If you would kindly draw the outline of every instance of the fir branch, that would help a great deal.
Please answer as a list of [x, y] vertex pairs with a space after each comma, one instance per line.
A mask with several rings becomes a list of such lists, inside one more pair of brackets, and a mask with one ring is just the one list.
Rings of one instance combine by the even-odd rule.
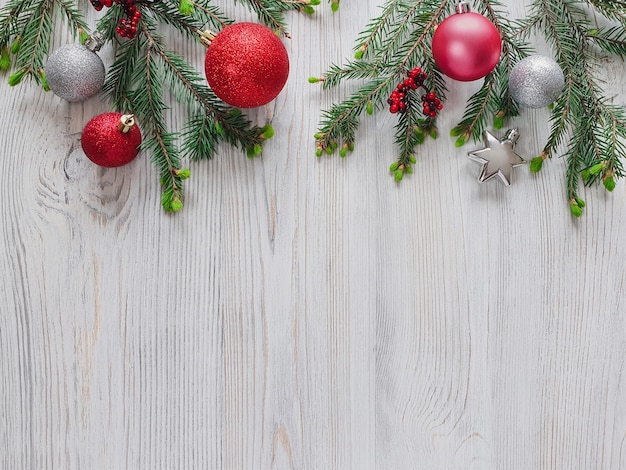
[[580, 176], [589, 185], [601, 177], [606, 189], [611, 192], [615, 186], [615, 178], [622, 176], [623, 170], [621, 160], [626, 155], [622, 141], [626, 128], [623, 118], [623, 111], [608, 105], [597, 76], [598, 68], [594, 47], [620, 55], [624, 53], [623, 41], [626, 36], [621, 28], [594, 29], [592, 22], [582, 9], [565, 0], [535, 0], [533, 7], [535, 16], [528, 20], [541, 29], [549, 43], [553, 46], [557, 60], [563, 69], [565, 77], [565, 89], [556, 102], [552, 112], [552, 130], [540, 159], [544, 160], [552, 156], [567, 134], [571, 135], [570, 144], [566, 149], [567, 169], [566, 174], [568, 199], [572, 212], [576, 216], [582, 215], [584, 202], [578, 195], [578, 183]]
[[55, 0], [56, 4], [65, 17], [67, 22], [74, 37], [79, 33], [89, 33], [89, 28], [84, 19], [81, 12], [76, 5], [74, 1], [62, 0]]
[[[122, 42], [117, 49], [115, 59], [109, 70], [108, 76], [103, 88], [103, 92], [109, 99], [112, 103], [114, 108], [123, 113], [133, 113], [131, 96], [133, 89], [137, 88], [135, 80], [137, 80], [136, 69], [136, 64], [141, 56], [143, 56], [147, 47], [147, 40], [145, 36], [139, 35], [135, 40]], [[106, 23], [100, 23], [100, 27]], [[106, 16], [103, 20], [107, 20]]]
[[144, 60], [138, 61], [134, 79], [143, 82], [145, 93], [131, 93], [133, 110], [140, 119], [148, 137], [142, 147], [152, 149], [152, 161], [158, 167], [162, 184], [164, 188], [161, 202], [163, 207], [167, 211], [174, 212], [182, 209], [183, 201], [183, 191], [182, 180], [179, 175], [180, 169], [180, 160], [176, 146], [174, 134], [168, 132], [163, 112], [166, 108], [163, 98], [163, 73], [157, 61], [159, 57], [158, 46], [160, 39], [144, 26], [142, 32], [146, 39]]
[[341, 103], [333, 105], [329, 110], [323, 111], [319, 130], [316, 134], [316, 152], [319, 157], [324, 151], [331, 155], [340, 144], [352, 148], [354, 144], [356, 131], [359, 123], [359, 117], [369, 104], [381, 101], [385, 97], [389, 96], [395, 85], [393, 76], [381, 79], [376, 79], [371, 81]]
[[388, 1], [382, 8], [382, 13], [368, 24], [365, 29], [360, 35], [356, 42], [355, 51], [357, 59], [369, 59], [371, 55], [382, 48], [384, 39], [388, 37], [396, 21], [398, 11], [401, 5], [400, 2], [392, 1]]
[[24, 28], [30, 21], [37, 7], [38, 0], [11, 0], [0, 9], [0, 47], [7, 47], [14, 38], [19, 38], [23, 33]]
[[[192, 159], [211, 158], [215, 153], [218, 144], [223, 141], [240, 148], [250, 157], [261, 154], [263, 144], [274, 132], [270, 125], [260, 127], [252, 124], [240, 110], [227, 105], [216, 96], [193, 66], [175, 52], [167, 49], [162, 38], [155, 33], [165, 24], [190, 39], [197, 40], [202, 29], [209, 28], [220, 30], [233, 22], [208, 0], [166, 0], [154, 1], [142, 0], [135, 3], [141, 14], [136, 26], [137, 32], [132, 39], [119, 39], [117, 32], [121, 20], [128, 21], [127, 14], [117, 2], [105, 12], [97, 27], [106, 40], [115, 44], [115, 59], [109, 69], [103, 91], [117, 111], [136, 114], [145, 137], [141, 148], [151, 151], [151, 160], [157, 166], [163, 187], [162, 204], [167, 211], [179, 211], [183, 205], [183, 180], [189, 176], [189, 170], [181, 170], [181, 155]], [[80, 9], [73, 0], [9, 0], [0, 10], [0, 69], [5, 70], [10, 67], [9, 44], [13, 53], [17, 53], [18, 70], [9, 79], [14, 86], [27, 76], [44, 85], [43, 63], [47, 55], [54, 21], [58, 17], [63, 17], [74, 35], [88, 31]], [[238, 0], [251, 6], [262, 21], [286, 36], [284, 12], [291, 11], [314, 13], [312, 6], [320, 4], [320, 0]], [[168, 106], [165, 99], [170, 89], [175, 99], [187, 106], [192, 116], [185, 125], [181, 134], [168, 130], [166, 116]], [[179, 138], [183, 142], [178, 149]], [[89, 2], [80, 0], [86, 6]]]
[[461, 120], [451, 132], [452, 137], [457, 137], [456, 144], [457, 147], [463, 146], [470, 138], [475, 141], [480, 139], [486, 127], [488, 117], [497, 113], [495, 89], [496, 77], [496, 73], [491, 73], [485, 79], [480, 89], [469, 98], [464, 114]]
[[209, 4], [207, 0], [189, 0], [189, 1], [193, 7], [194, 16], [198, 22], [206, 28], [220, 30], [232, 22], [233, 21], [228, 18], [216, 7]]
[[[245, 3], [250, 9], [256, 13], [260, 21], [269, 28], [282, 36], [290, 37], [284, 15], [284, 11], [293, 9], [305, 11], [305, 6], [310, 7], [311, 2], [307, 0], [294, 0], [290, 1], [272, 0], [235, 0], [236, 3]], [[312, 10], [306, 10], [309, 14]]]
[[434, 130], [434, 119], [423, 119], [420, 107], [421, 102], [419, 94], [415, 91], [410, 90], [407, 105], [406, 112], [400, 114], [396, 125], [395, 142], [400, 151], [398, 160], [389, 168], [394, 174], [394, 179], [398, 182], [402, 180], [404, 174], [413, 174], [413, 169], [412, 164], [416, 163], [416, 159], [414, 155], [414, 151], [416, 147], [424, 142], [426, 128], [430, 131]]
[[[330, 154], [341, 145], [340, 155], [345, 156], [346, 149], [353, 149], [360, 116], [365, 109], [369, 112], [382, 107], [380, 103], [386, 100], [398, 81], [404, 78], [408, 70], [421, 65], [429, 75], [428, 83], [441, 99], [445, 98], [445, 82], [430, 57], [430, 42], [435, 27], [450, 8], [448, 0], [419, 0], [412, 2], [401, 0], [389, 0], [384, 6], [382, 15], [369, 24], [357, 42], [357, 60], [342, 67], [333, 64], [321, 78], [310, 78], [310, 83], [321, 82], [324, 89], [337, 85], [345, 79], [371, 79], [349, 98], [322, 112], [322, 119], [316, 137], [316, 153], [319, 157], [325, 152]], [[404, 138], [397, 138], [397, 143], [407, 151], [402, 151], [399, 165], [405, 165], [415, 146], [424, 140], [414, 136], [434, 130], [434, 120], [424, 120], [418, 121], [410, 116], [405, 116], [400, 119], [397, 135]]]
[[10, 58], [7, 53], [9, 43], [11, 43], [11, 52], [17, 55], [16, 62], [17, 70], [9, 79], [10, 85], [17, 85], [25, 78], [30, 78], [40, 85], [47, 89], [44, 70], [44, 62], [48, 54], [51, 39], [54, 19], [59, 11], [67, 22], [73, 35], [87, 31], [87, 26], [80, 11], [73, 2], [64, 0], [26, 0], [24, 1], [9, 1], [0, 11], [0, 47], [4, 52], [4, 62], [1, 67], [6, 71], [10, 66]]
[[186, 15], [180, 12], [178, 2], [170, 0], [163, 0], [156, 2], [146, 3], [143, 11], [151, 13], [153, 21], [159, 21], [164, 24], [168, 24], [187, 36], [191, 38], [197, 39], [202, 30], [202, 24], [193, 16]]
[[372, 79], [384, 75], [387, 70], [387, 66], [382, 66], [377, 63], [372, 63], [359, 60], [354, 61], [349, 61], [345, 66], [340, 66], [332, 64], [324, 74], [321, 80], [323, 89], [328, 89], [339, 85], [343, 80], [352, 79]]
[[622, 24], [623, 26], [626, 25], [626, 1], [620, 0], [587, 0], [587, 3], [608, 19], [616, 21]]
[[192, 160], [211, 159], [216, 154], [217, 146], [223, 137], [223, 131], [210, 114], [204, 113], [191, 118], [182, 132], [181, 137], [183, 142], [182, 144], [183, 154], [188, 158]]
[[55, 1], [51, 0], [42, 0], [34, 11], [31, 19], [25, 28], [22, 34], [22, 44], [17, 56], [17, 62], [18, 72], [11, 77], [15, 79], [9, 83], [13, 85], [19, 83], [23, 78], [28, 77], [32, 79], [38, 84], [43, 85], [42, 79], [44, 62], [48, 53], [52, 32], [52, 27]]
[[626, 57], [626, 30], [620, 26], [616, 26], [614, 27], [602, 28], [589, 30], [588, 36], [590, 40], [598, 46], [602, 50], [621, 57]]

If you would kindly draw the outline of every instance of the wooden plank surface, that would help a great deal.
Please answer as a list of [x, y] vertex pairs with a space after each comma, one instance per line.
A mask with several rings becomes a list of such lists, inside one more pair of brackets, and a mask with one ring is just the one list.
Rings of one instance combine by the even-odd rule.
[[[145, 155], [122, 169], [98, 169], [85, 159], [80, 148], [80, 133], [87, 120], [109, 108], [97, 100], [71, 105], [28, 84], [12, 89], [0, 80], [2, 144], [0, 202], [0, 469], [306, 469], [313, 470], [626, 469], [626, 269], [626, 191], [622, 181], [612, 195], [595, 188], [583, 189], [588, 205], [584, 218], [573, 220], [564, 201], [564, 160], [552, 160], [538, 177], [518, 167], [513, 187], [476, 183], [478, 167], [464, 155], [476, 145], [459, 150], [445, 134], [462, 117], [463, 103], [479, 84], [450, 83], [449, 99], [440, 120], [443, 137], [422, 147], [413, 175], [396, 186], [386, 169], [394, 159], [393, 117], [383, 112], [363, 121], [355, 152], [347, 158], [315, 158], [313, 137], [321, 110], [351, 89], [323, 92], [305, 80], [351, 55], [354, 38], [382, 3], [377, 0], [345, 0], [336, 15], [325, 4], [314, 17], [289, 16], [291, 73], [287, 88], [274, 103], [249, 113], [260, 125], [271, 119], [277, 134], [254, 161], [225, 146], [213, 161], [192, 164], [185, 210], [174, 217], [160, 211], [157, 173]], [[547, 136], [547, 111], [526, 111], [514, 122], [523, 134], [517, 149], [527, 158], [538, 154]], [[606, 61], [607, 88], [616, 103], [625, 104], [624, 63]], [[202, 49], [170, 35], [180, 51], [202, 68]], [[175, 107], [168, 118], [173, 127], [181, 126], [183, 111]], [[525, 6], [512, 0], [506, 2], [513, 16], [523, 16]], [[240, 20], [253, 18], [244, 10], [228, 7]], [[60, 27], [54, 45], [70, 41]]]

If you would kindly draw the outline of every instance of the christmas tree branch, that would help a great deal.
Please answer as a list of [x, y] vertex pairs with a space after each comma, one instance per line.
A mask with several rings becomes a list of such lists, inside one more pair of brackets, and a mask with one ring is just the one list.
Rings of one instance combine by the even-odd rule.
[[250, 9], [256, 13], [260, 20], [270, 28], [279, 34], [286, 37], [290, 37], [287, 29], [287, 25], [284, 16], [284, 12], [290, 10], [295, 10], [310, 14], [314, 13], [313, 5], [317, 5], [321, 2], [317, 0], [234, 0], [239, 3], [245, 3]]
[[194, 14], [195, 18], [206, 28], [220, 30], [232, 22], [216, 7], [208, 4], [207, 0], [197, 1], [188, 0], [192, 7], [191, 14]]
[[47, 89], [43, 65], [47, 55], [52, 34], [52, 26], [58, 12], [61, 12], [68, 23], [73, 34], [86, 31], [87, 26], [79, 10], [73, 2], [62, 0], [42, 0], [9, 1], [0, 11], [0, 48], [2, 55], [0, 62], [0, 69], [7, 71], [11, 66], [8, 44], [12, 41], [10, 52], [17, 55], [16, 64], [18, 69], [9, 79], [10, 85], [17, 85], [25, 78], [30, 78]]
[[163, 76], [162, 69], [157, 61], [161, 57], [159, 53], [159, 38], [155, 37], [149, 29], [144, 26], [142, 32], [146, 39], [145, 46], [144, 60], [137, 62], [135, 77], [142, 80], [145, 92], [140, 93], [136, 89], [131, 95], [131, 100], [133, 111], [141, 121], [145, 131], [149, 136], [141, 147], [152, 150], [152, 161], [158, 167], [162, 184], [164, 188], [161, 204], [166, 211], [177, 211], [183, 208], [183, 194], [182, 179], [179, 174], [180, 170], [180, 160], [174, 134], [168, 132], [163, 112], [166, 108], [163, 98]]
[[[346, 79], [370, 79], [346, 100], [332, 106], [329, 110], [323, 111], [319, 130], [316, 134], [316, 153], [319, 157], [325, 152], [330, 155], [339, 147], [341, 157], [354, 148], [355, 136], [361, 114], [365, 111], [370, 115], [388, 98], [398, 82], [403, 80], [409, 70], [420, 65], [429, 77], [426, 87], [442, 97], [446, 90], [443, 79], [430, 58], [430, 40], [435, 27], [450, 8], [449, 1], [419, 0], [412, 3], [400, 0], [390, 0], [384, 6], [381, 15], [369, 23], [356, 42], [355, 51], [356, 60], [348, 62], [345, 66], [332, 65], [322, 77], [309, 79], [311, 83], [321, 82], [323, 90], [336, 86]], [[411, 173], [414, 147], [423, 142], [426, 133], [436, 137], [435, 118], [418, 119], [414, 102], [401, 115], [396, 127], [395, 141], [402, 151], [397, 162], [390, 167], [398, 182], [404, 173]], [[421, 104], [420, 97], [411, 91], [411, 100]]]
[[[626, 3], [621, 0], [590, 0], [579, 2], [568, 0], [534, 0], [530, 15], [522, 20], [512, 21], [508, 19], [499, 0], [474, 0], [476, 10], [488, 18], [500, 33], [503, 48], [500, 61], [491, 73], [487, 75], [480, 89], [469, 98], [461, 120], [451, 131], [459, 147], [471, 139], [479, 140], [489, 123], [499, 130], [504, 124], [506, 119], [518, 115], [518, 108], [509, 91], [509, 76], [519, 60], [528, 55], [530, 49], [526, 40], [531, 32], [541, 32], [554, 50], [556, 59], [564, 72], [565, 87], [552, 106], [550, 134], [540, 156], [531, 161], [531, 171], [539, 171], [544, 161], [557, 153], [568, 138], [564, 154], [568, 161], [566, 173], [568, 200], [574, 215], [581, 215], [584, 202], [578, 195], [578, 183], [581, 177], [587, 185], [601, 179], [607, 190], [612, 191], [617, 177], [623, 176], [624, 140], [626, 133], [626, 114], [622, 108], [609, 104], [598, 77], [597, 53], [611, 53], [626, 59]], [[410, 65], [420, 64], [429, 74], [428, 86], [444, 99], [446, 90], [444, 80], [434, 63], [430, 46], [434, 28], [449, 12], [448, 2], [424, 0], [389, 0], [383, 6], [380, 15], [368, 23], [357, 39], [355, 50], [356, 59], [341, 66], [331, 65], [321, 78], [310, 78], [311, 83], [321, 82], [323, 90], [338, 86], [346, 80], [365, 80], [366, 84], [347, 99], [323, 111], [319, 131], [316, 135], [316, 154], [331, 153], [343, 142], [352, 147], [363, 109], [370, 112], [381, 107], [380, 101]], [[412, 107], [408, 106], [396, 125], [395, 141], [399, 148], [399, 159], [389, 167], [398, 181], [404, 173], [414, 160], [413, 149], [423, 141], [427, 129], [435, 135], [434, 120], [417, 118]], [[594, 27], [595, 12], [603, 15], [609, 20], [617, 21], [618, 25]]]
[[[541, 155], [531, 162], [532, 171], [539, 171], [544, 160], [553, 156], [566, 135], [572, 134], [571, 143], [566, 149], [567, 167], [566, 175], [567, 185], [567, 195], [572, 213], [576, 216], [582, 215], [585, 204], [578, 194], [578, 183], [581, 176], [586, 185], [601, 179], [608, 192], [615, 188], [615, 179], [624, 175], [621, 159], [626, 155], [621, 140], [626, 130], [622, 109], [608, 105], [597, 77], [598, 71], [597, 58], [594, 47], [623, 56], [625, 35], [622, 28], [614, 27], [596, 30], [593, 23], [584, 10], [563, 0], [538, 0], [533, 4], [534, 14], [528, 20], [536, 29], [540, 29], [554, 49], [556, 58], [563, 70], [565, 77], [565, 88], [552, 110], [552, 126], [550, 135]], [[600, 11], [611, 11], [603, 7]]]
[[[162, 204], [167, 211], [179, 211], [183, 205], [183, 180], [189, 176], [189, 171], [180, 167], [182, 158], [199, 159], [213, 157], [218, 144], [223, 141], [240, 148], [250, 157], [261, 154], [264, 142], [274, 134], [271, 126], [258, 127], [250, 122], [240, 110], [227, 105], [217, 97], [191, 64], [178, 54], [166, 48], [162, 38], [155, 32], [164, 25], [171, 27], [193, 41], [199, 43], [200, 35], [207, 28], [219, 31], [233, 22], [208, 0], [139, 0], [132, 2], [117, 1], [111, 4], [98, 23], [98, 30], [106, 40], [115, 44], [115, 58], [109, 69], [103, 90], [116, 110], [136, 116], [146, 137], [141, 147], [152, 152], [151, 159], [158, 169], [163, 187]], [[86, 35], [87, 28], [79, 7], [71, 0], [9, 0], [0, 10], [0, 71], [11, 69], [11, 53], [17, 54], [17, 70], [8, 81], [14, 86], [29, 76], [46, 88], [43, 64], [47, 55], [55, 19], [62, 15], [74, 34]], [[320, 0], [240, 0], [256, 12], [260, 20], [279, 33], [287, 36], [284, 12], [298, 11], [310, 14]], [[190, 118], [180, 133], [168, 131], [165, 83], [175, 99], [189, 108]], [[91, 2], [99, 11], [107, 3]]]

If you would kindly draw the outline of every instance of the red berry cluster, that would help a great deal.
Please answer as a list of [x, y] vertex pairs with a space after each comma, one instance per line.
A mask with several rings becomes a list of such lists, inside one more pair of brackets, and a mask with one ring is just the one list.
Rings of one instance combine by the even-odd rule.
[[434, 92], [429, 92], [424, 86], [424, 82], [428, 75], [421, 68], [417, 67], [407, 72], [407, 76], [402, 82], [398, 84], [395, 90], [391, 94], [387, 101], [389, 105], [389, 111], [394, 114], [399, 112], [401, 113], [406, 112], [409, 96], [409, 91], [422, 88], [428, 92], [421, 96], [423, 104], [423, 114], [428, 117], [435, 118], [437, 114], [443, 107], [440, 101]]
[[116, 29], [117, 34], [122, 37], [132, 38], [136, 35], [137, 29], [137, 25], [141, 17], [141, 11], [135, 6], [136, 0], [90, 0], [93, 7], [99, 12], [104, 7], [111, 7], [115, 3], [121, 5], [127, 18], [121, 18]]

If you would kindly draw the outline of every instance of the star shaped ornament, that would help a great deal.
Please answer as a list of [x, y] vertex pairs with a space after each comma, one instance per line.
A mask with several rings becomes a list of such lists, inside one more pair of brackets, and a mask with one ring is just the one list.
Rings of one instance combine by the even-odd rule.
[[511, 174], [512, 168], [527, 163], [523, 158], [514, 151], [514, 147], [520, 135], [517, 129], [512, 129], [507, 131], [506, 137], [501, 141], [488, 131], [484, 131], [484, 138], [485, 148], [468, 153], [469, 158], [482, 164], [481, 172], [479, 176], [478, 181], [482, 183], [496, 176], [506, 186], [511, 186]]

